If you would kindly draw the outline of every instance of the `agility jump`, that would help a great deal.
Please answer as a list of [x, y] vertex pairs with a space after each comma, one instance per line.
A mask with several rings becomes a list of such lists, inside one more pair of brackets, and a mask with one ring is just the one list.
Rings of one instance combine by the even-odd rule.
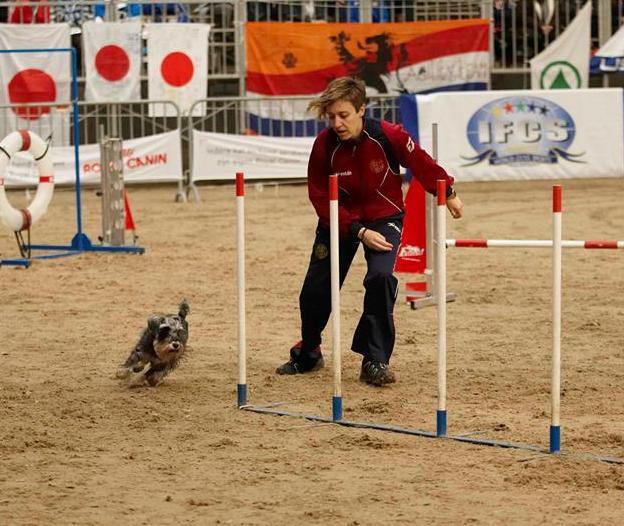
[[[342, 415], [340, 332], [340, 312], [338, 272], [338, 247], [337, 176], [330, 176], [330, 242], [333, 333], [333, 354], [334, 390], [332, 400], [332, 417], [326, 417], [279, 410], [274, 407], [280, 403], [266, 406], [256, 406], [248, 404], [246, 375], [245, 254], [244, 175], [240, 172], [236, 174], [237, 230], [238, 338], [238, 367], [237, 404], [239, 409], [265, 414], [303, 418], [312, 421], [336, 424], [347, 427], [366, 428], [432, 438], [439, 438], [480, 445], [526, 450], [541, 453], [560, 453], [560, 410], [561, 298], [561, 252], [563, 245], [561, 238], [561, 185], [553, 186], [553, 239], [528, 246], [541, 247], [552, 247], [553, 269], [553, 325], [552, 336], [550, 441], [548, 450], [536, 445], [447, 434], [446, 371], [446, 301], [436, 301], [438, 322], [437, 339], [437, 365], [438, 397], [435, 432], [398, 426], [345, 420]], [[446, 253], [447, 243], [446, 234], [446, 200], [445, 181], [438, 181], [436, 216], [436, 261], [434, 273], [436, 288], [436, 298], [446, 298]], [[624, 459], [583, 453], [584, 458], [614, 464], [624, 464]], [[591, 244], [605, 244], [612, 246], [613, 242], [581, 242]]]
[[[47, 259], [75, 255], [85, 252], [125, 252], [141, 254], [146, 250], [141, 246], [106, 246], [93, 244], [82, 228], [82, 215], [79, 153], [80, 131], [78, 96], [78, 76], [77, 53], [75, 48], [50, 48], [46, 49], [0, 49], [0, 60], [4, 54], [45, 53], [69, 53], [71, 64], [71, 96], [73, 143], [75, 167], [76, 231], [69, 244], [31, 244], [29, 227], [45, 213], [51, 199], [54, 185], [52, 171], [52, 162], [48, 152], [49, 145], [44, 142], [31, 132], [23, 130], [9, 134], [1, 143], [5, 153], [0, 152], [0, 212], [3, 222], [16, 233], [21, 258], [0, 259], [0, 265], [17, 265], [26, 267], [30, 266], [32, 259]], [[22, 150], [27, 150], [33, 153], [39, 169], [39, 185], [33, 202], [26, 210], [16, 211], [9, 203], [5, 192], [3, 176], [12, 154]], [[30, 250], [44, 250], [57, 252], [55, 253], [30, 257]], [[23, 243], [19, 233], [23, 230], [28, 230], [28, 243]], [[59, 105], [54, 103], [42, 103], [41, 106], [54, 106]]]

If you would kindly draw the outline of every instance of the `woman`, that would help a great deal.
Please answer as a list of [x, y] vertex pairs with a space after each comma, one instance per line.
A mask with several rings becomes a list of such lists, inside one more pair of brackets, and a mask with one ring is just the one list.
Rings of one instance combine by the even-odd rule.
[[435, 195], [437, 179], [445, 179], [447, 184], [447, 206], [454, 218], [461, 218], [463, 205], [452, 188], [454, 180], [424, 152], [401, 126], [364, 117], [366, 96], [364, 82], [353, 77], [341, 77], [330, 82], [324, 92], [308, 106], [308, 110], [316, 111], [319, 118], [327, 118], [330, 126], [317, 136], [309, 159], [308, 170], [308, 193], [319, 219], [310, 262], [300, 295], [301, 340], [290, 349], [290, 360], [276, 369], [277, 374], [295, 374], [315, 371], [325, 366], [320, 348], [321, 336], [331, 313], [331, 278], [329, 248], [329, 174], [338, 174], [339, 193], [340, 281], [342, 285], [360, 243], [364, 246], [367, 270], [364, 280], [365, 291], [363, 312], [354, 334], [351, 350], [363, 356], [360, 380], [378, 386], [395, 382], [396, 378], [389, 366], [395, 339], [393, 313], [398, 281], [392, 274], [401, 237], [404, 207], [399, 164], [408, 168], [426, 190]]

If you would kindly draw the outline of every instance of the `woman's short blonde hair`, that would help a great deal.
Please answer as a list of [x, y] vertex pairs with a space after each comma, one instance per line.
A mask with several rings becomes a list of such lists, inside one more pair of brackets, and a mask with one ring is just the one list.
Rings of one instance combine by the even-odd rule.
[[334, 79], [329, 83], [324, 91], [320, 96], [309, 103], [307, 111], [315, 112], [319, 119], [323, 119], [326, 116], [327, 108], [337, 101], [342, 100], [347, 101], [352, 103], [357, 112], [366, 102], [366, 95], [365, 84], [360, 78], [344, 76]]

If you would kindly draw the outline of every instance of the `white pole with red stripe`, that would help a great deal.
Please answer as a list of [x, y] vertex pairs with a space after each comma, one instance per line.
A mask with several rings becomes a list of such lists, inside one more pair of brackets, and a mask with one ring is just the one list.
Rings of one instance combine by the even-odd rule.
[[342, 420], [341, 370], [340, 329], [340, 297], [339, 274], [339, 221], [338, 198], [338, 178], [336, 174], [332, 174], [329, 178], [330, 239], [331, 285], [332, 327], [333, 351], [334, 392], [332, 402], [332, 417], [334, 421]]
[[246, 405], [247, 397], [246, 374], [246, 330], [245, 305], [246, 301], [245, 296], [245, 224], [244, 201], [244, 173], [238, 172], [236, 176], [237, 231], [237, 274], [238, 296], [238, 371], [239, 375], [237, 389], [238, 408]]
[[[470, 248], [486, 248], [507, 247], [530, 248], [550, 248], [554, 245], [552, 240], [517, 240], [495, 239], [447, 239], [446, 242], [447, 247]], [[605, 249], [624, 249], [624, 241], [610, 240], [561, 240], [561, 248]]]
[[446, 394], [446, 242], [446, 180], [437, 180], [436, 242], [435, 278], [437, 311], [437, 355], [438, 389], [438, 406], [436, 416], [436, 436], [445, 436], [447, 427]]
[[553, 300], [552, 347], [551, 403], [550, 449], [550, 453], [558, 453], [560, 449], [560, 378], [561, 356], [561, 251], [562, 245], [561, 241], [562, 229], [562, 189], [560, 185], [553, 185], [553, 238], [552, 242], [553, 274], [553, 289], [552, 296]]

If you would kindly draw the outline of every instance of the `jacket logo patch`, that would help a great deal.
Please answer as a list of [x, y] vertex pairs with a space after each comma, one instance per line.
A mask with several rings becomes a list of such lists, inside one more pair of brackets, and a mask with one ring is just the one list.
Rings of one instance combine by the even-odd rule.
[[406, 145], [407, 150], [411, 153], [414, 150], [415, 146], [415, 145], [411, 137], [409, 137], [407, 142]]
[[370, 162], [370, 168], [373, 173], [379, 174], [384, 172], [385, 170], [385, 164], [383, 160], [379, 159], [375, 159]]

